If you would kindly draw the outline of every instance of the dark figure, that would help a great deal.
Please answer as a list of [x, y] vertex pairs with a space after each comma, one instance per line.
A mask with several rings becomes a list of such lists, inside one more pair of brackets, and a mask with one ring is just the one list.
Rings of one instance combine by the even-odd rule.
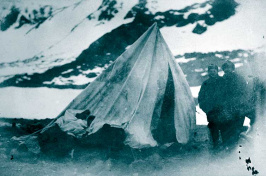
[[243, 77], [235, 73], [235, 66], [232, 62], [228, 61], [227, 61], [222, 65], [222, 69], [224, 72], [224, 77], [223, 75], [224, 83], [224, 94], [223, 113], [222, 115], [224, 119], [224, 123], [223, 121], [222, 126], [223, 133], [221, 133], [224, 145], [227, 147], [237, 146], [235, 145], [238, 141], [240, 133], [243, 131], [243, 125], [245, 118], [245, 108], [247, 104], [248, 100], [247, 91], [247, 83]]
[[209, 79], [203, 82], [199, 93], [198, 100], [200, 108], [206, 113], [208, 122], [209, 122], [208, 127], [209, 127], [213, 143], [214, 148], [218, 147], [219, 139], [219, 132], [221, 124], [221, 119], [219, 118], [222, 111], [223, 97], [223, 78], [218, 75], [218, 67], [215, 65], [211, 65], [209, 66], [208, 67], [208, 73]]

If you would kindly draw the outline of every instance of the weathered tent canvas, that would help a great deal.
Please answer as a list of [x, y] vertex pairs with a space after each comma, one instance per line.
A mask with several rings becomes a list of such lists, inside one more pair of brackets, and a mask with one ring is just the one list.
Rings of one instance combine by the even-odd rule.
[[[93, 82], [74, 99], [57, 118], [61, 118], [68, 110], [85, 110], [89, 109], [96, 118], [86, 130], [89, 135], [94, 133], [103, 127], [104, 123], [111, 126], [124, 129], [127, 136], [124, 143], [134, 148], [139, 148], [151, 146], [155, 146], [159, 143], [168, 142], [163, 140], [166, 136], [180, 143], [186, 143], [189, 141], [191, 132], [196, 123], [195, 116], [195, 107], [194, 100], [191, 94], [189, 86], [181, 69], [175, 61], [156, 24], [154, 24], [128, 49], [120, 56]], [[50, 123], [44, 130], [50, 127]]]

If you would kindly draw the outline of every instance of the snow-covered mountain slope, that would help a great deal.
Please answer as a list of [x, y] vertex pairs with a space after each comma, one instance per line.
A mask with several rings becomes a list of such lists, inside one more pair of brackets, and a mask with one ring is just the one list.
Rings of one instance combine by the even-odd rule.
[[206, 74], [205, 66], [212, 61], [219, 64], [226, 59], [232, 59], [240, 64], [252, 60], [255, 54], [253, 50], [261, 46], [265, 45], [264, 34], [266, 27], [262, 17], [266, 15], [264, 11], [266, 4], [263, 0], [258, 0], [254, 2], [250, 0], [207, 0], [181, 0], [177, 1], [165, 0], [133, 0], [129, 1], [121, 0], [107, 0], [99, 1], [87, 0], [65, 1], [61, 0], [55, 2], [51, 0], [39, 1], [28, 0], [24, 1], [16, 0], [12, 1], [4, 0], [1, 16], [1, 29], [0, 36], [1, 40], [0, 47], [0, 86], [43, 87], [41, 86], [64, 88], [83, 88], [94, 79], [129, 46], [153, 23], [157, 22], [166, 41], [179, 62], [186, 75], [190, 85], [199, 85]]

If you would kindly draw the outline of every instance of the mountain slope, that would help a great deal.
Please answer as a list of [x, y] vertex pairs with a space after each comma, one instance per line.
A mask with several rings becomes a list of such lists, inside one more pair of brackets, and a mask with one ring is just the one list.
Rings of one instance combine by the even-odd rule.
[[[36, 14], [43, 14], [42, 21], [34, 22], [35, 17], [31, 19], [27, 18], [30, 22], [21, 24], [21, 12], [14, 23], [0, 33], [7, 40], [11, 38], [11, 43], [0, 48], [2, 55], [3, 62], [0, 61], [0, 86], [38, 87], [42, 86], [62, 88], [83, 88], [90, 82], [94, 80], [96, 76], [122, 53], [152, 24], [156, 22], [161, 29], [163, 34], [165, 30], [166, 41], [169, 41], [171, 50], [174, 45], [178, 46], [186, 42], [182, 40], [175, 43], [176, 30], [183, 35], [187, 36], [186, 41], [194, 38], [191, 42], [195, 42], [197, 38], [210, 40], [204, 37], [214, 31], [210, 30], [231, 19], [233, 19], [243, 11], [238, 12], [235, 10], [243, 8], [242, 2], [237, 3], [233, 0], [187, 1], [172, 2], [170, 3], [155, 0], [149, 1], [142, 0], [129, 2], [121, 0], [103, 0], [102, 3], [97, 3], [87, 0], [82, 0], [75, 3], [62, 4], [55, 7], [52, 5], [44, 5], [39, 7]], [[207, 53], [199, 52], [195, 53], [179, 54], [175, 57], [189, 59], [188, 55], [194, 55], [195, 61], [180, 64], [185, 73], [191, 85], [198, 85], [204, 78], [198, 70], [204, 69], [206, 65], [201, 62], [203, 57], [207, 57], [208, 62], [215, 62], [220, 63], [222, 59], [214, 55], [221, 54], [223, 58], [230, 59], [237, 59], [239, 55], [244, 53], [248, 54], [248, 58], [241, 56], [240, 60], [252, 59], [252, 51], [240, 48], [233, 51], [220, 50]], [[8, 21], [14, 12], [15, 7], [11, 7], [11, 12], [5, 16], [4, 21]], [[196, 45], [200, 46], [200, 43], [192, 43], [191, 50]], [[48, 9], [45, 13], [41, 13], [42, 9]], [[18, 37], [10, 37], [10, 35], [17, 35]], [[205, 46], [207, 51], [209, 46]], [[176, 49], [177, 51], [184, 48]]]

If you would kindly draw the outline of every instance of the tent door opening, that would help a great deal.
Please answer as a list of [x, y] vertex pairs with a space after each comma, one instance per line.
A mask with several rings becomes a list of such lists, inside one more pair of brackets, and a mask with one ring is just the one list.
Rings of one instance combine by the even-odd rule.
[[[172, 142], [176, 142], [176, 132], [174, 122], [174, 113], [175, 99], [174, 101], [175, 93], [174, 84], [173, 79], [170, 68], [168, 70], [168, 78], [165, 93], [161, 107], [161, 112], [159, 117], [153, 117], [154, 121], [152, 124], [153, 128], [152, 133], [153, 137], [159, 144], [163, 144]], [[156, 113], [154, 113], [154, 116], [156, 116]]]

